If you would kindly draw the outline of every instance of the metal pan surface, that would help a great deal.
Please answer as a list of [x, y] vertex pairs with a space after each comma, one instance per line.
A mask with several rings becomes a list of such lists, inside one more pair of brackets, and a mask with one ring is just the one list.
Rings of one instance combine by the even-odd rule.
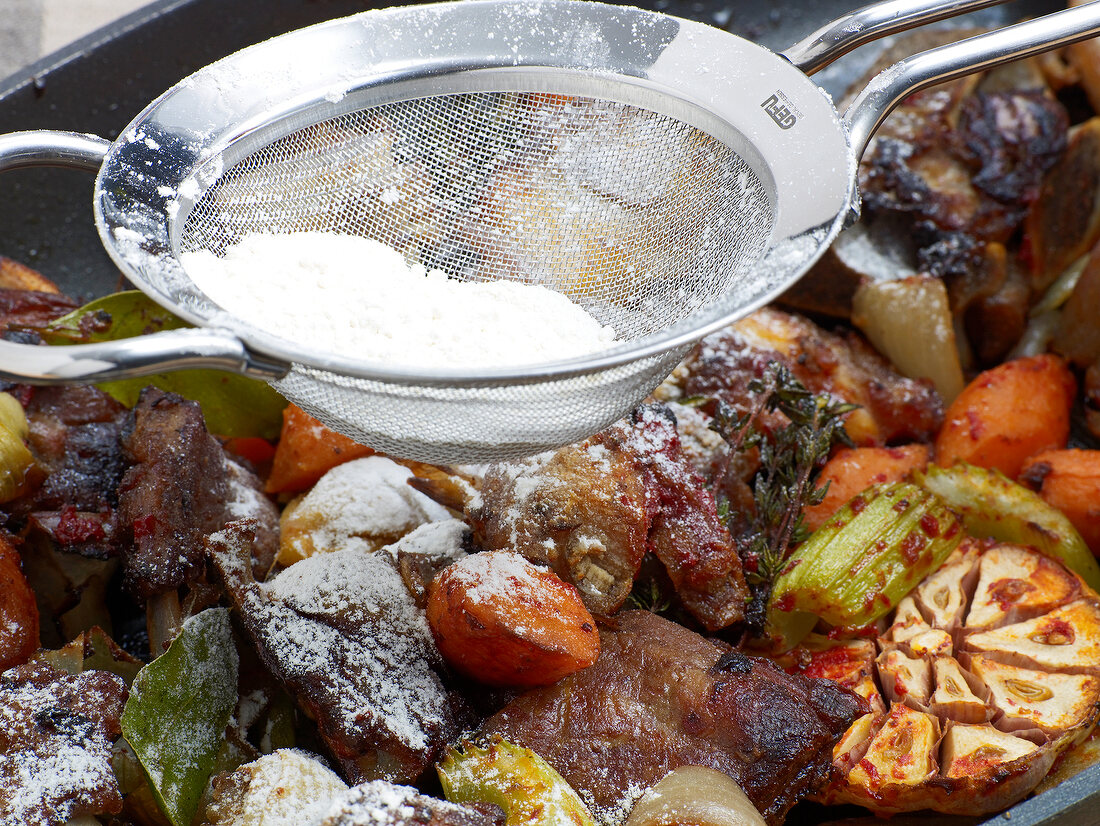
[[[390, 3], [367, 0], [194, 0], [160, 0], [0, 81], [0, 133], [31, 129], [59, 129], [93, 133], [111, 139], [153, 99], [191, 72], [252, 43], [312, 24]], [[0, 206], [0, 253], [41, 270], [75, 298], [86, 299], [122, 288], [120, 275], [104, 251], [89, 212], [93, 176], [69, 170], [29, 169], [6, 172]], [[743, 0], [636, 0], [632, 5], [686, 17], [723, 28], [779, 51], [820, 25], [862, 4], [855, 0], [777, 0], [768, 4]], [[988, 826], [1086, 826], [1100, 823], [1100, 764], [984, 823]], [[842, 59], [814, 78], [836, 97], [869, 67], [882, 45], [870, 45]], [[950, 25], [997, 24], [1053, 10], [1063, 4], [1049, 0], [1025, 0], [957, 19]], [[798, 824], [860, 817], [861, 809], [796, 808], [787, 823]], [[943, 817], [922, 821], [929, 823], [974, 823]]]

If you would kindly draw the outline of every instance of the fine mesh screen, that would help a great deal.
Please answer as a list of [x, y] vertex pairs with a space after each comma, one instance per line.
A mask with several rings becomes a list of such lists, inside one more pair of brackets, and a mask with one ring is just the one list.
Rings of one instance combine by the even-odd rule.
[[[724, 143], [676, 119], [624, 104], [581, 97], [538, 93], [474, 93], [407, 100], [358, 111], [305, 128], [253, 153], [230, 168], [187, 216], [179, 252], [204, 249], [220, 252], [246, 234], [321, 230], [370, 237], [399, 249], [407, 259], [467, 280], [511, 279], [558, 289], [617, 331], [620, 343], [658, 332], [717, 302], [764, 250], [773, 217], [767, 192], [748, 164]], [[474, 461], [528, 453], [581, 438], [613, 420], [650, 391], [683, 355], [681, 351], [583, 375], [464, 390], [405, 382], [399, 387], [299, 366], [281, 385], [283, 392], [334, 427], [377, 445], [393, 436], [389, 450], [427, 461]], [[442, 453], [423, 447], [439, 442]]]
[[720, 296], [737, 268], [757, 257], [771, 227], [766, 192], [744, 160], [715, 139], [679, 121], [626, 105], [583, 98], [523, 93], [479, 93], [413, 99], [353, 113], [298, 131], [237, 163], [190, 213], [180, 251], [202, 248], [219, 251], [249, 232], [333, 231], [370, 237], [401, 250], [408, 259], [465, 279], [514, 279], [543, 284], [568, 295], [628, 339], [656, 331]]

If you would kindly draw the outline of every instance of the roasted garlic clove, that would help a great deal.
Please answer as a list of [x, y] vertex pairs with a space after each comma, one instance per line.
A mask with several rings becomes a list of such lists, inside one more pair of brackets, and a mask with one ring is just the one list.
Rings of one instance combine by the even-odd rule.
[[976, 569], [981, 555], [977, 543], [966, 539], [952, 554], [938, 570], [926, 578], [915, 590], [916, 602], [936, 629], [952, 629], [961, 624], [968, 601], [968, 594], [977, 578]]
[[870, 791], [892, 786], [919, 786], [934, 777], [937, 769], [936, 746], [940, 738], [940, 727], [937, 719], [929, 714], [911, 709], [904, 705], [895, 705], [871, 743], [865, 755], [848, 775], [848, 782], [855, 787]]
[[994, 729], [988, 726], [954, 724], [948, 730], [941, 745], [941, 755], [944, 776], [950, 778], [965, 778], [991, 771], [1037, 751], [1039, 747], [1034, 743], [1017, 736]]
[[932, 674], [929, 662], [922, 658], [912, 658], [898, 649], [884, 651], [876, 662], [879, 677], [886, 697], [892, 702], [905, 704], [917, 710], [927, 710], [932, 690]]
[[965, 642], [968, 649], [985, 654], [996, 660], [1043, 669], [1051, 669], [1073, 673], [1100, 674], [1100, 605], [1090, 600], [1079, 600], [1057, 610], [1033, 619], [973, 635]]
[[1004, 714], [998, 724], [1001, 729], [1012, 730], [1036, 728], [1053, 735], [1058, 735], [1070, 729], [1094, 724], [1098, 715], [1100, 696], [1100, 676], [1051, 673], [1000, 663], [982, 655], [974, 655], [969, 658], [969, 669], [986, 684], [990, 691], [990, 702]]
[[1040, 615], [1075, 598], [1080, 592], [1081, 582], [1062, 565], [1023, 546], [1003, 544], [990, 549], [983, 555], [979, 566], [980, 578], [966, 620], [967, 629], [986, 628]]
[[972, 724], [986, 722], [992, 715], [992, 710], [987, 706], [986, 702], [975, 694], [968, 679], [955, 659], [948, 657], [934, 659], [933, 670], [935, 689], [930, 702], [931, 711], [942, 719]]

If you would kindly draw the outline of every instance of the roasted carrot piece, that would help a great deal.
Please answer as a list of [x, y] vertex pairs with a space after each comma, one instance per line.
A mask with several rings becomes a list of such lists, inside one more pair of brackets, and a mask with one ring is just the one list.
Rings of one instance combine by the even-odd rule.
[[331, 430], [292, 403], [284, 409], [281, 436], [275, 451], [271, 473], [264, 488], [268, 493], [298, 492], [308, 489], [330, 469], [345, 462], [374, 454], [373, 450]]
[[818, 479], [819, 486], [827, 481], [829, 485], [825, 498], [821, 503], [804, 509], [805, 524], [811, 530], [815, 530], [823, 524], [844, 504], [857, 494], [876, 483], [902, 481], [911, 470], [924, 468], [930, 460], [930, 448], [922, 443], [895, 447], [874, 447], [842, 448], [832, 455], [823, 468]]
[[599, 637], [595, 622], [574, 587], [562, 581], [554, 572], [535, 566], [520, 555], [509, 551], [488, 551], [467, 556], [440, 572], [429, 588], [427, 617], [440, 652], [453, 668], [479, 682], [491, 685], [524, 688], [550, 684], [595, 662], [599, 654]]
[[1100, 556], [1100, 450], [1045, 450], [1028, 459], [1020, 475], [1021, 481], [1037, 490], [1044, 501], [1061, 511], [1075, 527], [1095, 555]]
[[34, 593], [21, 570], [19, 553], [7, 539], [0, 537], [0, 672], [26, 661], [39, 648], [39, 616]]
[[935, 443], [935, 461], [946, 468], [958, 460], [989, 469], [996, 469], [1013, 479], [1017, 478], [1027, 458], [1043, 450], [1065, 448], [1070, 428], [1070, 412], [1076, 389], [1075, 379], [1063, 359], [1051, 353], [1009, 361], [982, 373], [970, 383], [950, 406]]

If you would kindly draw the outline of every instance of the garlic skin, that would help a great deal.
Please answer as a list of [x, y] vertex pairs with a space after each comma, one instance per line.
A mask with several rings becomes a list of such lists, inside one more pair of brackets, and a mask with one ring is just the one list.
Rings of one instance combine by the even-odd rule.
[[683, 766], [672, 771], [642, 796], [635, 805], [624, 826], [765, 826], [766, 822], [736, 782], [726, 775], [712, 769], [700, 766]]

